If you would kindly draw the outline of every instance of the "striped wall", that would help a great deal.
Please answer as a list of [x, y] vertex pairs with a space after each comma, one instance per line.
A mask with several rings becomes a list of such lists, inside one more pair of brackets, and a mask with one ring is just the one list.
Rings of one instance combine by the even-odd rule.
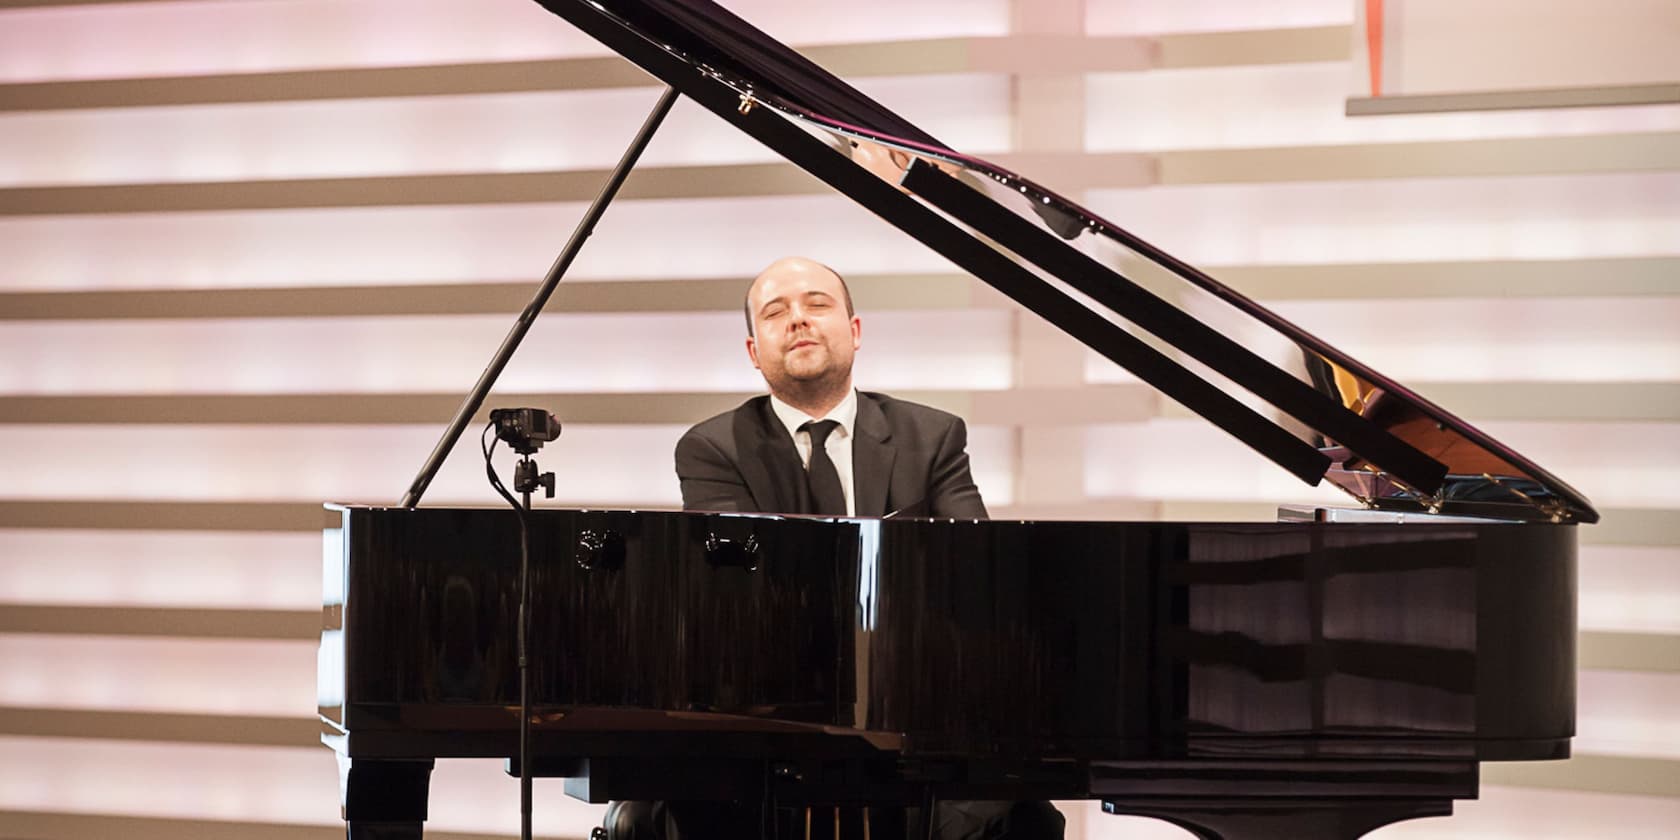
[[[394, 503], [657, 95], [649, 80], [526, 0], [0, 0], [0, 838], [338, 837], [335, 767], [313, 721], [321, 500]], [[1670, 701], [1680, 686], [1680, 146], [1680, 106], [1343, 117], [1354, 11], [1349, 0], [917, 0], [857, 0], [834, 12], [804, 3], [726, 3], [957, 146], [1024, 170], [1172, 250], [1478, 424], [1582, 489], [1606, 515], [1582, 534], [1580, 736], [1570, 762], [1484, 767], [1484, 794], [1454, 817], [1383, 829], [1378, 838], [1651, 838], [1680, 826], [1680, 735]], [[851, 278], [865, 326], [858, 382], [957, 410], [970, 419], [977, 478], [996, 515], [1030, 517], [1268, 519], [1279, 502], [1337, 500], [1289, 477], [698, 110], [680, 103], [506, 375], [492, 403], [548, 405], [568, 423], [564, 438], [543, 451], [565, 505], [677, 506], [669, 452], [681, 430], [761, 387], [742, 354], [738, 305], [746, 278], [775, 257], [798, 252], [834, 263]], [[456, 840], [513, 835], [518, 790], [494, 762], [440, 762], [428, 835]], [[1186, 838], [1184, 831], [1066, 804], [1073, 838]], [[581, 838], [600, 814], [539, 781], [538, 833]], [[427, 502], [495, 505], [468, 448], [450, 459]]]

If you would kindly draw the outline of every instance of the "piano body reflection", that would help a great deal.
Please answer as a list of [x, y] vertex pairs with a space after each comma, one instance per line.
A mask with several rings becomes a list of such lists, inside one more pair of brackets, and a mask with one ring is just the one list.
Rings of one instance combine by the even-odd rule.
[[[1137, 237], [1020, 175], [958, 153], [707, 0], [544, 0], [542, 4], [671, 86], [1311, 484], [1326, 480], [1348, 492], [1357, 508], [1290, 511], [1277, 523], [959, 521], [543, 509], [531, 513], [533, 773], [567, 777], [567, 792], [594, 802], [627, 798], [773, 799], [783, 803], [917, 803], [935, 799], [1101, 798], [1107, 811], [1167, 818], [1210, 838], [1352, 838], [1394, 820], [1450, 813], [1453, 800], [1476, 796], [1479, 762], [1567, 758], [1574, 727], [1575, 525], [1598, 519], [1585, 497], [1505, 445]], [[514, 644], [520, 549], [513, 510], [329, 506], [320, 686], [323, 740], [339, 753], [346, 817], [352, 837], [420, 837], [435, 758], [518, 756], [519, 694]]]

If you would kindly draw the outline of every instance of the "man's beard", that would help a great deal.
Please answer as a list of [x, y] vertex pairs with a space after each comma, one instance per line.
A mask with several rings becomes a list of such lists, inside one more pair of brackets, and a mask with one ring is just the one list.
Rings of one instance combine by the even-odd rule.
[[772, 390], [789, 403], [800, 407], [829, 402], [839, 396], [849, 387], [851, 370], [850, 365], [843, 362], [825, 346], [821, 347], [820, 358], [810, 358], [791, 365], [785, 356], [781, 369], [775, 377], [766, 376]]

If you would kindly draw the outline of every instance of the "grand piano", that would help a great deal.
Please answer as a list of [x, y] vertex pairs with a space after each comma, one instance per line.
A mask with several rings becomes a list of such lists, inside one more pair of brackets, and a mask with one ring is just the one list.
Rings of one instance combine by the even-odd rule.
[[1479, 762], [1566, 759], [1574, 729], [1576, 526], [1599, 518], [1583, 495], [1507, 446], [1179, 260], [1026, 177], [958, 152], [708, 0], [540, 0], [544, 6], [668, 85], [709, 110], [1312, 485], [1327, 482], [1350, 496], [1348, 507], [1285, 509], [1273, 523], [977, 521], [539, 508], [529, 513], [530, 755], [520, 764], [520, 693], [515, 644], [522, 554], [515, 510], [490, 508], [328, 506], [319, 695], [324, 742], [339, 754], [346, 828], [352, 838], [420, 837], [436, 758], [506, 757], [512, 770], [566, 778], [566, 792], [584, 799], [724, 799], [785, 805], [914, 806], [941, 799], [1100, 799], [1106, 812], [1166, 818], [1209, 840], [1346, 840], [1397, 820], [1450, 814], [1453, 801], [1477, 796]]

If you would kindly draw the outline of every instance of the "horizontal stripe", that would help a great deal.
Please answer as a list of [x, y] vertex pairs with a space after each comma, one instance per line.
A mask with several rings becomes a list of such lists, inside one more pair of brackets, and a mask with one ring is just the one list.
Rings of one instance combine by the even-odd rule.
[[1578, 667], [1594, 669], [1670, 673], [1680, 673], [1680, 636], [1651, 633], [1586, 632], [1579, 635]]
[[1482, 784], [1503, 785], [1680, 798], [1680, 760], [1669, 759], [1582, 754], [1562, 762], [1492, 762], [1481, 765]]
[[309, 747], [320, 743], [321, 725], [319, 719], [294, 717], [42, 708], [0, 707], [0, 734], [127, 740], [238, 744], [265, 746]]
[[[447, 423], [462, 404], [463, 394], [308, 394], [304, 395], [220, 395], [77, 397], [8, 397], [0, 403], [0, 423], [336, 424]], [[497, 405], [541, 405], [564, 406], [561, 418], [567, 424], [603, 423], [624, 425], [693, 423], [694, 419], [728, 411], [754, 395], [750, 393], [496, 394]], [[474, 415], [475, 430], [488, 420], [491, 407], [485, 406]]]
[[1596, 525], [1584, 527], [1580, 532], [1579, 541], [1584, 544], [1649, 546], [1680, 546], [1680, 510], [1645, 508], [1611, 508], [1599, 510], [1604, 518]]
[[[1680, 170], [1680, 133], [1645, 133], [1580, 137], [1552, 137], [1248, 149], [1219, 149], [1155, 153], [1004, 154], [992, 156], [999, 165], [1052, 184], [1078, 183], [1087, 188], [1111, 189], [1152, 185], [1266, 183], [1394, 178], [1473, 177]], [[609, 171], [592, 169], [525, 173], [491, 173], [12, 188], [0, 190], [0, 216], [311, 208], [507, 204], [584, 201], [596, 196]], [[731, 165], [639, 167], [627, 179], [619, 196], [625, 200], [827, 195], [830, 189], [796, 168], [786, 164], [735, 164]]]
[[1516, 420], [1520, 419], [1570, 421], [1680, 421], [1680, 383], [1616, 382], [1597, 383], [1545, 382], [1424, 383], [1408, 383], [1412, 388], [1431, 401], [1449, 407], [1456, 414], [1478, 420]]
[[[1538, 260], [1255, 266], [1221, 266], [1208, 269], [1218, 280], [1257, 300], [1349, 300], [1405, 298], [1506, 298], [1668, 296], [1678, 294], [1672, 278], [1680, 271], [1680, 258], [1613, 258], [1594, 260]], [[536, 291], [536, 281], [444, 284], [53, 292], [0, 292], [0, 321], [157, 318], [206, 318], [519, 313]], [[732, 311], [740, 307], [745, 280], [740, 278], [669, 280], [565, 281], [557, 289], [547, 311], [598, 312]], [[862, 311], [1004, 305], [1001, 297], [979, 282], [958, 274], [848, 275], [848, 284]]]
[[[229, 289], [177, 289], [114, 291], [0, 293], [0, 320], [275, 317], [520, 313], [537, 291], [537, 281], [446, 284]], [[545, 312], [589, 312], [732, 311], [742, 309], [747, 278], [561, 282]], [[977, 303], [997, 304], [1002, 298], [969, 277], [956, 274], [849, 275], [846, 281], [860, 310], [965, 307]]]
[[1655, 132], [1631, 134], [1312, 146], [1283, 148], [1168, 151], [1158, 153], [1161, 184], [1252, 183], [1400, 178], [1525, 175], [1680, 169], [1680, 134]]
[[1339, 62], [1348, 60], [1351, 53], [1351, 27], [1342, 24], [1295, 28], [1171, 34], [1155, 37], [1159, 56], [1155, 66], [1161, 68], [1181, 68], [1315, 62]]
[[[0, 527], [15, 528], [156, 530], [177, 531], [233, 531], [318, 532], [331, 516], [319, 503], [281, 502], [204, 502], [111, 500], [107, 501], [41, 501], [6, 499], [0, 501]], [[401, 493], [394, 487], [393, 502]]]
[[[464, 397], [459, 394], [306, 394], [294, 395], [72, 396], [9, 396], [0, 401], [0, 423], [57, 424], [337, 424], [444, 423], [453, 417]], [[894, 391], [894, 396], [957, 413], [975, 425], [1065, 425], [1147, 419], [1155, 415], [1155, 392], [1140, 384], [1062, 388], [1028, 388], [1005, 391]], [[757, 393], [739, 392], [673, 392], [665, 393], [496, 393], [497, 405], [555, 405], [564, 423], [621, 425], [684, 424], [732, 409]], [[487, 422], [490, 408], [484, 407], [474, 417], [475, 424]]]
[[[0, 216], [56, 214], [168, 212], [347, 207], [510, 204], [585, 201], [594, 197], [608, 178], [606, 169], [532, 173], [494, 173], [352, 178], [321, 178], [226, 182], [15, 188], [0, 190]], [[793, 166], [782, 164], [746, 164], [723, 166], [638, 167], [626, 180], [618, 196], [623, 200], [825, 194], [829, 189]]]
[[13, 9], [91, 5], [117, 5], [152, 2], [169, 2], [173, 0], [0, 0], [0, 9]]
[[[31, 840], [85, 840], [92, 837], [120, 837], [126, 840], [180, 840], [184, 838], [238, 838], [242, 840], [344, 840], [344, 826], [296, 825], [215, 820], [176, 819], [153, 817], [0, 810], [0, 822], [11, 837], [27, 838]], [[510, 840], [518, 834], [487, 834], [427, 830], [424, 836], [430, 840]], [[559, 838], [559, 840], [583, 840], [581, 835], [575, 838]]]
[[1246, 295], [1259, 300], [1299, 299], [1304, 300], [1421, 298], [1515, 298], [1548, 297], [1669, 296], [1679, 293], [1673, 278], [1680, 274], [1680, 258], [1668, 257], [1561, 260], [1494, 260], [1296, 265], [1235, 265], [1207, 267], [1210, 274]]
[[[1565, 422], [1680, 421], [1680, 383], [1618, 382], [1590, 383], [1568, 382], [1414, 382], [1404, 383], [1425, 398], [1470, 421], [1519, 420]], [[1163, 403], [1161, 416], [1173, 418], [1194, 417], [1188, 409], [1169, 401]]]
[[263, 609], [167, 608], [159, 607], [100, 607], [12, 604], [0, 605], [0, 633], [26, 633], [285, 640], [313, 639], [320, 636], [323, 615], [318, 611]]
[[1520, 90], [1368, 97], [1349, 97], [1345, 112], [1350, 116], [1514, 109], [1587, 107], [1663, 104], [1680, 102], [1680, 84], [1654, 83], [1636, 85], [1529, 90]]
[[[447, 422], [464, 399], [462, 394], [342, 394], [221, 394], [66, 396], [11, 395], [0, 401], [0, 424], [370, 424]], [[1615, 421], [1680, 421], [1680, 383], [1487, 383], [1410, 383], [1414, 390], [1464, 416], [1480, 420]], [[1065, 388], [1018, 388], [1001, 391], [895, 391], [894, 395], [963, 415], [971, 424], [1065, 426], [1194, 416], [1180, 405], [1160, 399], [1144, 385], [1091, 385]], [[683, 392], [557, 393], [496, 393], [496, 404], [555, 406], [564, 423], [617, 425], [680, 424], [727, 411], [754, 396], [755, 392]], [[487, 422], [489, 408], [481, 408], [473, 422]]]
[[[647, 87], [654, 81], [636, 67], [617, 56], [387, 67], [0, 84], [0, 112], [247, 102], [420, 96]], [[928, 75], [973, 72], [1042, 72], [1048, 64], [1058, 72], [1106, 72], [1191, 67], [1346, 60], [1349, 52], [1347, 26], [1330, 26], [1260, 31], [1180, 34], [1151, 38], [1130, 36], [1078, 38], [1023, 35], [1000, 37], [943, 38], [800, 47], [800, 52], [839, 77]], [[52, 5], [25, 0], [18, 5]]]

